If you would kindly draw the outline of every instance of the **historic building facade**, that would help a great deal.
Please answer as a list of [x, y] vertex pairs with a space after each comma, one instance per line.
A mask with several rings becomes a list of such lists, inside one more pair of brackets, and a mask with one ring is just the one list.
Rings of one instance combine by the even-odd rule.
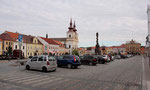
[[3, 42], [2, 47], [2, 54], [5, 55], [7, 54], [9, 47], [11, 47], [13, 51], [13, 47], [14, 41], [9, 35], [7, 32], [5, 32], [1, 34], [0, 37], [2, 40], [2, 44]]
[[[22, 55], [24, 58], [28, 58], [30, 56], [39, 55], [43, 54], [43, 46], [41, 42], [36, 38], [38, 37], [33, 37], [35, 36], [21, 34], [7, 31], [6, 31], [0, 35], [0, 39], [1, 38], [3, 43], [2, 48], [3, 52], [2, 50], [3, 55], [7, 54], [8, 48], [9, 47], [13, 48], [12, 49], [12, 53], [14, 50], [20, 50], [22, 51]], [[21, 35], [22, 35], [22, 39], [21, 46], [19, 49], [19, 45], [18, 36]]]
[[78, 35], [75, 23], [75, 21], [73, 25], [72, 20], [71, 18], [70, 22], [70, 26], [68, 28], [69, 30], [67, 32], [67, 37], [65, 38], [51, 38], [58, 41], [59, 41], [64, 44], [65, 48], [67, 48], [69, 50], [69, 54], [72, 54], [72, 52], [74, 49], [78, 49]]
[[128, 41], [125, 45], [127, 54], [128, 53], [135, 54], [140, 54], [141, 50], [140, 47], [141, 49], [141, 45], [142, 44], [138, 43], [132, 39], [129, 43]]
[[2, 42], [3, 44], [2, 39], [0, 39], [0, 55], [2, 55], [3, 50], [2, 49], [2, 44], [3, 46]]

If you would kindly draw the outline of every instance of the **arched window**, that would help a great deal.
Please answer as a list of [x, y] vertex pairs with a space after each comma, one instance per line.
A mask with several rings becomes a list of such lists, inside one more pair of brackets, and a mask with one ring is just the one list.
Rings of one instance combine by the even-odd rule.
[[71, 35], [69, 35], [69, 38], [71, 38]]
[[17, 45], [15, 45], [15, 49], [17, 49]]
[[69, 48], [71, 48], [71, 45], [69, 45]]

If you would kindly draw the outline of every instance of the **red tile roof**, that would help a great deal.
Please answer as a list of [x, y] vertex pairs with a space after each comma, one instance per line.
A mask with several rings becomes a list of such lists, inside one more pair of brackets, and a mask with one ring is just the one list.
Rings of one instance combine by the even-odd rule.
[[14, 41], [10, 36], [8, 33], [2, 33], [1, 35], [0, 33], [0, 38], [3, 40]]
[[10, 36], [11, 37], [16, 40], [18, 38], [19, 34], [20, 33], [8, 32], [10, 31], [5, 31], [6, 34], [7, 32]]
[[64, 44], [59, 41], [55, 40], [52, 41], [54, 41], [58, 44], [59, 44], [60, 47], [64, 47]]
[[[19, 33], [9, 32], [11, 31], [5, 31], [3, 34], [7, 34], [7, 36], [5, 35], [5, 37], [9, 38], [11, 40], [16, 41], [18, 39]], [[33, 39], [36, 37], [29, 35], [20, 34], [23, 35], [23, 42], [26, 43], [33, 43]], [[43, 44], [39, 41], [38, 39], [38, 44]]]
[[2, 41], [1, 37], [0, 40], [1, 41]]
[[53, 39], [41, 37], [42, 39], [46, 41], [46, 42], [50, 44], [58, 45], [60, 45], [53, 40]]

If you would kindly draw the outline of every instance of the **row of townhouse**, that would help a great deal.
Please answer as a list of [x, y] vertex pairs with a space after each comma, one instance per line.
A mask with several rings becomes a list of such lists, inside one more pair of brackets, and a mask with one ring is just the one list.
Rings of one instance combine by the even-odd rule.
[[[109, 54], [112, 53], [112, 54], [115, 53], [122, 53], [126, 52], [126, 48], [125, 48], [124, 44], [120, 46], [111, 46], [109, 47], [103, 46], [98, 49], [101, 51], [101, 55]], [[95, 45], [94, 47], [82, 48], [77, 49], [79, 50], [79, 54], [82, 55], [88, 54], [93, 55], [95, 54]]]
[[67, 34], [66, 37], [58, 38], [48, 38], [48, 34], [46, 34], [46, 38], [44, 37], [37, 37], [29, 35], [20, 34], [16, 32], [17, 33], [6, 31], [0, 35], [0, 55], [5, 54], [7, 54], [8, 48], [11, 47], [13, 51], [16, 50], [20, 50], [18, 37], [21, 35], [22, 35], [22, 41], [21, 50], [24, 57], [27, 58], [30, 56], [38, 55], [43, 54], [50, 54], [61, 55], [66, 53], [71, 54], [74, 49], [78, 49], [78, 35], [75, 23], [75, 21], [73, 25], [72, 20], [71, 18], [70, 23], [68, 28], [69, 30], [65, 33]]
[[[110, 53], [113, 54], [120, 54], [118, 53], [125, 54], [129, 53], [132, 54], [144, 54], [145, 52], [145, 47], [140, 45], [142, 44], [140, 43], [139, 43], [132, 39], [131, 41], [130, 41], [125, 44], [123, 44], [119, 46], [113, 46], [105, 47], [107, 46], [102, 46], [98, 49], [101, 51], [101, 55], [110, 54]], [[93, 47], [81, 48], [77, 49], [79, 50], [79, 54], [82, 55], [88, 54], [93, 55], [95, 54], [95, 46]]]
[[[8, 51], [8, 48], [11, 47], [13, 52], [15, 50], [19, 50], [21, 49], [23, 57], [25, 58], [29, 58], [27, 57], [31, 56], [45, 54], [52, 54], [59, 55], [63, 54], [68, 53], [68, 49], [66, 49], [60, 41], [53, 40], [49, 38], [39, 37], [32, 36], [30, 35], [20, 34], [16, 32], [17, 33], [6, 31], [0, 35], [0, 55], [6, 55]], [[22, 39], [21, 46], [20, 48], [19, 45], [20, 44], [18, 39], [19, 35], [22, 35]]]

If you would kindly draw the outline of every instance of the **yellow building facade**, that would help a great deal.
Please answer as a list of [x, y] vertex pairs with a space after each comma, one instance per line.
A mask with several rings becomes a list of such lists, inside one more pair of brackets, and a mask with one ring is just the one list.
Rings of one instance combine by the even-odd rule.
[[13, 51], [13, 41], [4, 40], [3, 43], [2, 50], [3, 48], [3, 53], [7, 53], [9, 47], [11, 47]]
[[125, 44], [126, 50], [127, 53], [138, 54], [139, 54], [141, 50], [140, 51], [141, 47], [140, 49], [141, 45], [141, 43], [138, 43], [133, 40], [129, 41], [131, 42]]
[[43, 54], [43, 46], [38, 40], [35, 36], [32, 41], [33, 42], [28, 43], [30, 42], [26, 43], [27, 45], [27, 50], [26, 48], [27, 56], [27, 57], [32, 56], [39, 55]]
[[3, 51], [2, 47], [3, 43], [1, 38], [0, 41], [0, 54], [1, 56]]

